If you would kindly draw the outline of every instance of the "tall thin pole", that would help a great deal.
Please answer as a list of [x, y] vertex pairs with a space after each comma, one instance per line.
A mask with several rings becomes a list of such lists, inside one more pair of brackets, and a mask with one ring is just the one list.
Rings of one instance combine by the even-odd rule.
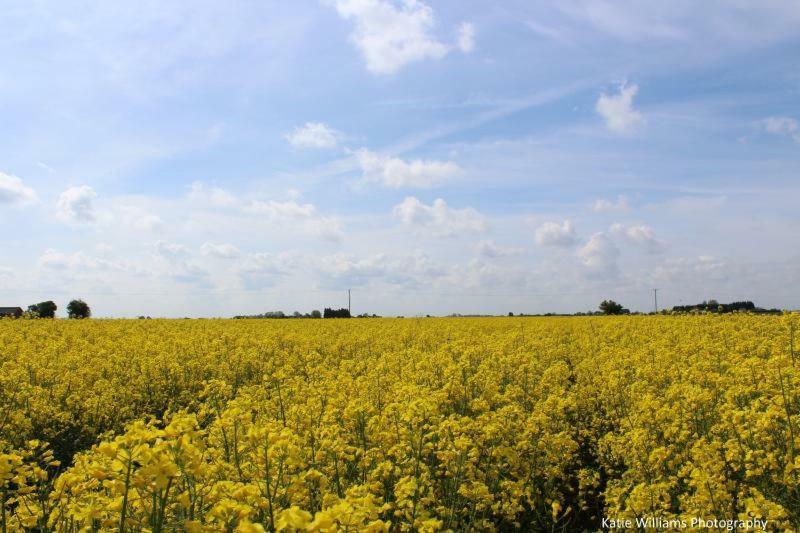
[[659, 289], [655, 288], [653, 289], [654, 295], [654, 303], [655, 313], [658, 313], [658, 306], [657, 293]]
[[348, 289], [348, 313], [352, 312], [351, 311], [351, 291], [352, 290]]

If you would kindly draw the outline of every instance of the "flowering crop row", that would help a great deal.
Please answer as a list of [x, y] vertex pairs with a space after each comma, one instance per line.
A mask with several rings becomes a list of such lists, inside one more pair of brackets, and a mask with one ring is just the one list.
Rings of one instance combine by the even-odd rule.
[[0, 531], [270, 531], [600, 530], [604, 518], [767, 520], [770, 530], [800, 529], [800, 361], [791, 340], [800, 316], [671, 316], [639, 317], [241, 321], [203, 320], [169, 321], [0, 321]]

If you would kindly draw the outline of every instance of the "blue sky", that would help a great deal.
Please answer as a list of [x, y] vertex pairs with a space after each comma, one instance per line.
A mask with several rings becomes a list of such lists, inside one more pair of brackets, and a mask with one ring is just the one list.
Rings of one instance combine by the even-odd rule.
[[98, 316], [225, 316], [270, 310], [299, 311], [346, 304], [346, 289], [353, 289], [354, 311], [392, 315], [572, 311], [593, 309], [603, 298], [614, 298], [632, 309], [651, 310], [654, 286], [663, 305], [749, 298], [766, 307], [797, 308], [800, 297], [800, 56], [800, 8], [796, 2], [473, 1], [365, 0], [100, 3], [10, 0], [0, 15], [0, 209], [6, 226], [0, 238], [0, 305], [25, 305], [49, 298], [62, 307], [73, 297], [85, 298]]

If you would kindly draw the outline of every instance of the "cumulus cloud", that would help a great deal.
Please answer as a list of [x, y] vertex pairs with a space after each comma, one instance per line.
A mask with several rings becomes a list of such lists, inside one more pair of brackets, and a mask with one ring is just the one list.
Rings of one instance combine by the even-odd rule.
[[203, 267], [199, 265], [192, 260], [189, 248], [181, 244], [158, 240], [154, 246], [156, 253], [154, 264], [156, 268], [155, 274], [161, 277], [168, 277], [178, 282], [197, 285], [207, 287], [211, 286], [210, 279], [210, 273]]
[[190, 187], [188, 198], [192, 203], [203, 206], [223, 208], [228, 208], [237, 206], [239, 202], [235, 196], [229, 192], [221, 188], [213, 186], [207, 186], [200, 182], [193, 182]]
[[381, 183], [387, 187], [396, 188], [406, 187], [425, 188], [433, 187], [460, 174], [463, 170], [456, 164], [449, 161], [423, 160], [419, 159], [408, 161], [376, 153], [366, 149], [362, 149], [355, 153], [362, 172], [364, 181]]
[[511, 257], [521, 255], [524, 253], [524, 248], [508, 247], [501, 246], [490, 240], [484, 240], [479, 242], [476, 247], [478, 254], [484, 257], [489, 258]]
[[88, 255], [81, 251], [70, 254], [61, 252], [53, 249], [46, 249], [39, 258], [37, 262], [40, 268], [51, 270], [83, 272], [88, 271], [136, 271], [137, 269], [126, 263], [93, 257]]
[[283, 201], [285, 202], [271, 201], [266, 202], [262, 201], [254, 201], [249, 208], [250, 211], [257, 213], [264, 214], [273, 219], [308, 219], [315, 218], [319, 216], [318, 212], [315, 206], [309, 203], [301, 204], [294, 200]]
[[616, 200], [599, 199], [595, 201], [593, 208], [595, 212], [606, 212], [615, 213], [628, 211], [630, 207], [627, 197], [623, 195], [619, 195]]
[[192, 284], [204, 287], [208, 287], [212, 286], [209, 280], [210, 275], [208, 271], [199, 265], [187, 261], [183, 261], [173, 265], [166, 274], [176, 281], [189, 284]]
[[447, 269], [433, 260], [426, 253], [418, 251], [407, 255], [395, 256], [384, 254], [374, 254], [366, 257], [360, 258], [345, 254], [335, 254], [322, 257], [317, 263], [316, 271], [323, 276], [338, 285], [345, 283], [349, 286], [363, 285], [375, 280], [391, 284], [414, 285], [422, 285], [443, 277], [447, 275]]
[[253, 201], [247, 209], [251, 213], [267, 216], [271, 220], [284, 223], [291, 222], [299, 222], [305, 232], [327, 240], [339, 240], [342, 235], [341, 221], [337, 218], [322, 215], [313, 204], [307, 203], [302, 204], [292, 199], [283, 202], [273, 201]]
[[696, 283], [700, 280], [705, 281], [726, 279], [734, 268], [726, 260], [709, 255], [701, 255], [693, 258], [680, 257], [676, 258], [667, 258], [654, 268], [653, 275], [653, 280], [660, 282], [681, 283]]
[[645, 119], [641, 113], [633, 108], [633, 100], [638, 91], [638, 85], [629, 85], [622, 84], [619, 89], [619, 93], [614, 95], [601, 94], [596, 103], [595, 109], [602, 116], [606, 123], [607, 128], [615, 133], [624, 134], [630, 133], [634, 131], [645, 123]]
[[610, 238], [603, 232], [599, 232], [594, 234], [586, 244], [578, 250], [577, 255], [582, 262], [586, 270], [586, 274], [590, 277], [597, 278], [605, 278], [616, 277], [620, 271], [616, 260], [620, 254], [619, 250]]
[[240, 255], [240, 251], [234, 245], [227, 243], [215, 244], [208, 242], [204, 242], [200, 248], [202, 255], [215, 257], [225, 259], [234, 259]]
[[259, 252], [246, 256], [237, 267], [236, 271], [238, 276], [247, 288], [256, 288], [272, 286], [281, 278], [290, 274], [298, 269], [301, 265], [300, 259], [296, 254], [289, 252], [274, 253], [264, 252]]
[[487, 227], [487, 222], [484, 216], [472, 208], [468, 207], [459, 209], [449, 207], [443, 199], [437, 199], [430, 205], [425, 204], [415, 197], [406, 197], [403, 202], [395, 206], [393, 212], [401, 221], [404, 225], [418, 229], [423, 229], [438, 237], [447, 237], [465, 233], [484, 232]]
[[[360, 50], [366, 62], [367, 69], [374, 74], [383, 75], [393, 74], [406, 65], [411, 63], [428, 59], [438, 60], [448, 54], [452, 47], [439, 41], [432, 33], [435, 26], [433, 10], [421, 0], [404, 0], [399, 6], [388, 0], [329, 0], [335, 7], [342, 18], [354, 21], [355, 27], [350, 39]], [[459, 47], [465, 49], [461, 44], [462, 38], [465, 46], [471, 49], [473, 40], [470, 29], [464, 30], [463, 24], [459, 36]]]
[[545, 222], [536, 229], [535, 234], [535, 242], [541, 246], [556, 246], [565, 247], [574, 245], [577, 241], [577, 239], [573, 225], [570, 220], [566, 220], [561, 224], [554, 222]]
[[184, 257], [190, 254], [187, 247], [183, 245], [175, 243], [171, 243], [161, 240], [160, 240], [155, 243], [155, 248], [158, 254], [164, 257], [171, 258]]
[[25, 186], [20, 178], [16, 176], [7, 174], [0, 172], [0, 204], [6, 204], [23, 205], [37, 201], [37, 196], [35, 192], [32, 188]]
[[14, 287], [15, 279], [15, 273], [11, 268], [0, 266], [0, 288], [10, 288]]
[[126, 225], [127, 227], [142, 231], [154, 232], [162, 229], [165, 225], [164, 221], [158, 216], [139, 206], [123, 205], [116, 209], [119, 221]]
[[471, 52], [475, 46], [475, 32], [474, 25], [465, 21], [459, 27], [457, 43], [460, 50], [465, 53]]
[[645, 225], [626, 226], [616, 223], [611, 226], [610, 231], [613, 236], [633, 245], [640, 247], [649, 253], [657, 253], [662, 251], [664, 247], [664, 243], [656, 238], [655, 234], [652, 228]]
[[62, 220], [66, 222], [89, 222], [94, 221], [96, 217], [93, 205], [93, 200], [98, 196], [91, 187], [85, 185], [83, 186], [71, 187], [61, 193], [58, 199], [57, 206], [57, 216]]
[[790, 117], [780, 116], [773, 116], [764, 119], [763, 126], [766, 132], [775, 135], [790, 137], [796, 142], [800, 144], [800, 125], [797, 120]]
[[284, 137], [292, 146], [299, 148], [336, 148], [341, 137], [341, 133], [331, 128], [327, 124], [316, 122], [308, 122], [301, 126], [296, 128], [291, 133], [287, 133]]

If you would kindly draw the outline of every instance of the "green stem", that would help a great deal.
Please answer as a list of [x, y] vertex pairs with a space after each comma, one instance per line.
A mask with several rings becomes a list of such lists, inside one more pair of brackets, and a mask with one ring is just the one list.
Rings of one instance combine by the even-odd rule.
[[118, 529], [119, 533], [123, 533], [125, 528], [125, 523], [128, 500], [129, 487], [130, 481], [130, 476], [132, 465], [132, 452], [129, 452], [129, 456], [128, 461], [125, 482], [125, 490], [123, 498], [120, 521]]

